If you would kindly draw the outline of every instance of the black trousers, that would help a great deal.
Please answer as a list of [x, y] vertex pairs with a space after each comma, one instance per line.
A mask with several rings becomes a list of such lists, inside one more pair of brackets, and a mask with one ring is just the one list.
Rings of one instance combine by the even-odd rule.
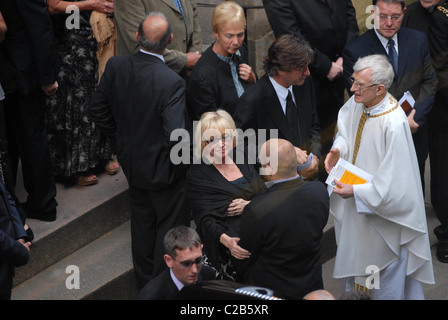
[[430, 184], [431, 190], [431, 202], [433, 207], [436, 212], [441, 225], [434, 230], [439, 242], [448, 243], [448, 190], [446, 184], [448, 177], [448, 91], [447, 87], [437, 92], [434, 105], [428, 117], [429, 145], [430, 172], [431, 176]]
[[182, 178], [168, 188], [160, 191], [151, 191], [130, 185], [129, 191], [131, 207], [131, 232], [132, 252], [134, 271], [137, 282], [137, 289], [140, 290], [147, 282], [167, 268], [166, 264], [163, 257], [165, 253], [163, 242], [166, 233], [172, 228], [176, 226], [183, 225], [189, 226], [191, 217], [185, 190], [185, 180]]
[[36, 215], [55, 212], [57, 204], [56, 199], [56, 189], [52, 164], [49, 152], [47, 136], [45, 128], [44, 109], [44, 96], [43, 92], [38, 91], [28, 95], [16, 93], [6, 95], [5, 106], [6, 127], [8, 146], [8, 151], [11, 161], [12, 171], [15, 183], [17, 175], [19, 160], [21, 161], [24, 186], [27, 193], [27, 207]]

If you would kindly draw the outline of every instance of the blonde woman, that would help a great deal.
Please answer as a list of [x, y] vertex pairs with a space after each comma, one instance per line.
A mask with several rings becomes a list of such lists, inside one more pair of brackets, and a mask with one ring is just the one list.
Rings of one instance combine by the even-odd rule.
[[207, 263], [217, 270], [219, 279], [236, 280], [231, 258], [244, 259], [249, 257], [250, 253], [238, 245], [239, 224], [244, 208], [256, 193], [263, 191], [264, 185], [254, 166], [245, 162], [240, 164], [240, 155], [245, 153], [236, 147], [237, 138], [235, 124], [229, 113], [223, 110], [203, 113], [195, 133], [196, 150], [195, 155], [201, 160], [201, 164], [193, 164], [187, 174], [187, 193], [192, 207], [193, 215], [198, 231], [204, 243], [204, 247]]
[[235, 109], [235, 105], [239, 98], [244, 92], [248, 86], [256, 81], [256, 75], [249, 65], [247, 48], [244, 44], [246, 24], [246, 20], [243, 8], [233, 1], [224, 1], [215, 8], [212, 15], [212, 26], [213, 34], [216, 40], [203, 54], [197, 63], [192, 72], [187, 91], [187, 103], [190, 114], [193, 120], [198, 120], [204, 112], [220, 109], [224, 109], [232, 115]]

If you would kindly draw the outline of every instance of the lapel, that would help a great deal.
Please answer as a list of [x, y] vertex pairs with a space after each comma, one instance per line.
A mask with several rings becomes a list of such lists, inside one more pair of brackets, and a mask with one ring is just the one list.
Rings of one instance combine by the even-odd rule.
[[404, 70], [406, 66], [406, 62], [408, 58], [407, 58], [410, 51], [408, 38], [407, 34], [404, 30], [400, 29], [397, 36], [398, 36], [398, 73], [397, 78], [401, 80], [403, 73], [404, 75]]
[[[163, 0], [163, 2], [173, 9], [175, 11], [179, 13], [180, 14], [181, 14], [180, 10], [178, 8], [174, 3], [173, 0]], [[183, 6], [182, 2], [181, 0], [181, 3]]]
[[371, 31], [368, 31], [371, 38], [369, 42], [370, 43], [370, 47], [369, 54], [379, 54], [386, 55], [386, 57], [388, 57], [388, 53], [387, 52], [384, 48], [380, 40], [373, 29], [369, 30]]
[[281, 136], [280, 133], [284, 136], [286, 140], [293, 142], [295, 139], [291, 131], [289, 124], [281, 106], [279, 99], [275, 90], [272, 84], [267, 76], [263, 79], [265, 79], [264, 101], [265, 110], [268, 115], [279, 131], [279, 137]]

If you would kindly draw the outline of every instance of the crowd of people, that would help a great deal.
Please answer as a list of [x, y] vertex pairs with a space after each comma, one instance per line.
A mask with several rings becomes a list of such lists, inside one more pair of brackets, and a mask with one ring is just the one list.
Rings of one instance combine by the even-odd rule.
[[[131, 213], [131, 250], [139, 300], [162, 300], [188, 297], [186, 289], [205, 281], [220, 281], [264, 287], [287, 299], [336, 299], [324, 287], [322, 275], [321, 242], [329, 216], [333, 215], [337, 248], [333, 277], [344, 279], [343, 299], [424, 299], [422, 285], [435, 283], [424, 202], [424, 168], [429, 153], [431, 162], [431, 201], [441, 223], [434, 231], [438, 238], [437, 259], [448, 263], [448, 212], [443, 185], [448, 158], [445, 138], [448, 54], [448, 0], [419, 0], [407, 7], [404, 0], [373, 0], [374, 27], [360, 35], [353, 1], [304, 1], [276, 0], [262, 1], [275, 38], [264, 56], [262, 76], [251, 66], [245, 38], [247, 25], [244, 8], [235, 1], [224, 1], [215, 7], [210, 21], [214, 42], [204, 50], [197, 6], [190, 0], [82, 0], [76, 1], [0, 0], [0, 190], [4, 201], [0, 203], [0, 298], [10, 299], [14, 267], [28, 263], [33, 235], [25, 220], [56, 221], [56, 178], [74, 178], [78, 186], [97, 184], [99, 171], [114, 174], [121, 168], [128, 182]], [[334, 167], [343, 159], [373, 176], [363, 184], [325, 183]], [[20, 160], [28, 200], [21, 204], [15, 195], [16, 175]], [[175, 150], [188, 150], [180, 162], [174, 160]], [[412, 97], [410, 110], [404, 109], [401, 97]], [[377, 266], [378, 272], [372, 284], [370, 266]], [[70, 14], [75, 15], [74, 26], [68, 23]], [[180, 130], [189, 136], [172, 137]]]

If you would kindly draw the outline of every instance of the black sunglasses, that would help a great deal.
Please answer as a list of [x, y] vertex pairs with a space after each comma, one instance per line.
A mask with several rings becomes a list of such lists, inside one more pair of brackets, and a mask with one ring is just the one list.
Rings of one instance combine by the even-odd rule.
[[203, 257], [201, 256], [199, 257], [193, 261], [190, 260], [182, 261], [179, 262], [182, 267], [185, 268], [189, 268], [194, 264], [198, 266], [202, 264], [203, 262]]

